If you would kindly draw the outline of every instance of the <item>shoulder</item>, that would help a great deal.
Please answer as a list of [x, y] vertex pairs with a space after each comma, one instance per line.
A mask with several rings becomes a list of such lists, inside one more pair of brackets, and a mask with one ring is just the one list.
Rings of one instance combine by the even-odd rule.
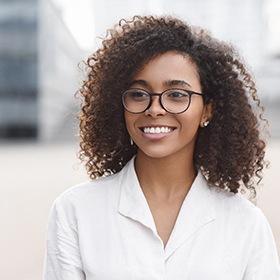
[[278, 279], [280, 270], [274, 238], [269, 223], [261, 209], [244, 197], [237, 194], [233, 194], [225, 190], [220, 190], [213, 188], [211, 191], [213, 198], [216, 215], [216, 223], [213, 223], [215, 235], [220, 237], [220, 241], [224, 240], [224, 248], [229, 244], [233, 245], [230, 253], [233, 256], [237, 256], [236, 251], [246, 266], [246, 271], [244, 275], [245, 279]]
[[209, 186], [207, 179], [203, 175], [202, 173], [198, 173], [197, 177], [194, 184], [197, 189], [195, 199], [201, 201], [205, 204], [206, 202], [215, 212], [216, 216], [227, 220], [228, 222], [231, 218], [236, 220], [236, 216], [240, 220], [250, 220], [254, 216], [256, 217], [260, 215], [260, 209], [250, 201], [244, 197], [239, 194], [235, 194], [225, 189], [217, 187]]
[[121, 189], [123, 185], [130, 184], [131, 180], [134, 174], [134, 168], [133, 159], [127, 163], [122, 170], [117, 173], [104, 177], [97, 179], [87, 181], [74, 186], [64, 192], [55, 200], [54, 205], [55, 208], [59, 208], [65, 212], [70, 212], [73, 214], [80, 214], [82, 215], [86, 213], [98, 210], [97, 212], [104, 211], [111, 209], [116, 208], [119, 202]]
[[117, 173], [107, 177], [103, 177], [98, 179], [91, 180], [83, 182], [70, 188], [57, 197], [55, 201], [54, 200], [54, 205], [59, 205], [65, 209], [74, 208], [84, 208], [89, 205], [101, 206], [106, 201], [111, 200], [117, 197], [120, 189], [120, 180], [121, 174]]
[[251, 250], [256, 250], [254, 248], [260, 248], [261, 251], [265, 247], [271, 250], [275, 250], [274, 238], [268, 221], [262, 210], [250, 201], [247, 199], [237, 194], [233, 194], [225, 190], [210, 189], [212, 191], [216, 218], [215, 220], [217, 229], [225, 234], [225, 235], [234, 236], [235, 244], [242, 244]]
[[225, 218], [229, 221], [233, 221], [238, 223], [241, 225], [256, 226], [261, 224], [266, 225], [267, 221], [261, 209], [244, 197], [238, 194], [233, 194], [226, 190], [215, 188], [211, 188], [211, 193], [213, 194], [216, 211], [217, 216]]

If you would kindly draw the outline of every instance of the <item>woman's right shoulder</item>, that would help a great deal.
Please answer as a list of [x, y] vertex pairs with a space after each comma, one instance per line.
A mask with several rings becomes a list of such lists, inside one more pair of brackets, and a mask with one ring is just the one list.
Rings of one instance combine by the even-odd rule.
[[130, 178], [133, 177], [133, 160], [128, 164], [120, 171], [114, 174], [109, 175], [105, 177], [101, 177], [97, 179], [89, 180], [76, 185], [63, 192], [62, 194], [58, 196], [54, 202], [54, 206], [66, 209], [78, 210], [87, 208], [88, 209], [95, 207], [99, 207], [101, 208], [106, 207], [111, 204], [112, 205], [117, 205], [119, 199], [122, 186], [128, 182], [130, 182]]
[[110, 175], [106, 177], [102, 177], [97, 179], [89, 180], [78, 184], [71, 187], [62, 193], [55, 199], [54, 204], [60, 204], [65, 206], [70, 204], [72, 206], [76, 204], [79, 205], [85, 203], [89, 201], [93, 202], [96, 200], [102, 200], [106, 197], [115, 196], [119, 193], [120, 189], [120, 174], [118, 173], [116, 174]]

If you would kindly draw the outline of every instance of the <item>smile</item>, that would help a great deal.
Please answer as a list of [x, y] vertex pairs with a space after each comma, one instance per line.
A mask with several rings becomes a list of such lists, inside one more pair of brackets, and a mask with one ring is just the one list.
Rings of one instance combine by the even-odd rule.
[[165, 127], [143, 127], [145, 128], [141, 128], [141, 129], [144, 133], [151, 134], [169, 133], [173, 131], [174, 129], [175, 128]]

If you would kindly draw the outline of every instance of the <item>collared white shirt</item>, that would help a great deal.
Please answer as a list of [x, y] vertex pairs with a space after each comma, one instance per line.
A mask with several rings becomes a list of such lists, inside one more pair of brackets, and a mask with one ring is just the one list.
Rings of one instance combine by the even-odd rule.
[[108, 177], [83, 183], [70, 189], [57, 198], [53, 206], [50, 217], [47, 236], [47, 246], [44, 276], [45, 280], [181, 280], [280, 280], [279, 262], [273, 237], [268, 223], [261, 210], [245, 199], [226, 191], [208, 187], [204, 177], [199, 173], [183, 203], [172, 233], [165, 248], [162, 241], [158, 235], [152, 215], [137, 178], [134, 168], [133, 158], [119, 173]]

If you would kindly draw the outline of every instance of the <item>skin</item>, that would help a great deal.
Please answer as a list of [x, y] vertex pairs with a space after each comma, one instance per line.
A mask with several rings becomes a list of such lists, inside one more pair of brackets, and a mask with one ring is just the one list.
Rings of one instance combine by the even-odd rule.
[[[211, 119], [211, 104], [204, 105], [202, 97], [197, 95], [192, 95], [190, 107], [183, 114], [171, 114], [165, 111], [161, 106], [158, 97], [153, 97], [153, 101], [151, 107], [141, 114], [132, 114], [126, 111], [125, 112], [126, 127], [131, 137], [138, 147], [138, 151], [135, 163], [136, 172], [142, 189], [148, 203], [155, 222], [158, 234], [162, 240], [164, 248], [167, 243], [174, 226], [182, 204], [195, 178], [196, 174], [193, 157], [196, 139], [199, 126], [204, 127], [204, 121]], [[180, 88], [190, 90], [201, 93], [201, 85], [196, 66], [188, 56], [179, 53], [171, 52], [167, 52], [149, 61], [134, 77], [131, 87], [144, 89], [151, 93], [159, 93], [172, 88]], [[143, 132], [143, 127], [167, 127], [171, 129], [168, 133], [152, 134]]]

